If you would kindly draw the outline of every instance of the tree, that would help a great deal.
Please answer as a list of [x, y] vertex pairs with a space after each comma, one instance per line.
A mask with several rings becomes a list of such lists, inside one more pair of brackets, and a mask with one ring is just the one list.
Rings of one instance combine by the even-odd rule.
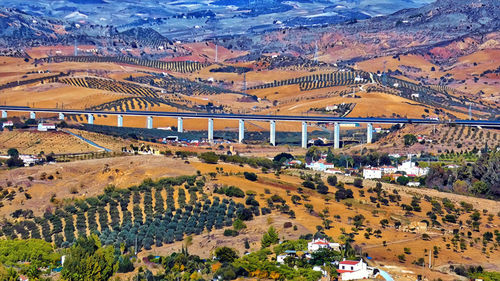
[[328, 186], [324, 185], [326, 184], [320, 183], [322, 184], [318, 184], [316, 188], [319, 193], [322, 194], [327, 194], [329, 190]]
[[336, 186], [337, 184], [337, 177], [334, 175], [330, 175], [329, 177], [328, 175], [327, 181], [330, 186]]
[[257, 179], [257, 175], [255, 173], [251, 172], [246, 172], [245, 170], [244, 175], [245, 179], [252, 181], [256, 181]]
[[19, 153], [17, 149], [15, 148], [12, 148], [8, 149], [7, 153], [10, 157], [6, 162], [8, 167], [20, 167], [24, 166], [24, 164], [23, 160], [19, 158]]
[[381, 228], [385, 228], [389, 223], [390, 222], [386, 219], [382, 219], [381, 221], [380, 219], [380, 225], [383, 227]]
[[102, 247], [99, 239], [94, 233], [88, 237], [78, 239], [75, 244], [70, 248], [65, 260], [63, 269], [61, 272], [63, 278], [72, 281], [85, 281], [96, 280], [100, 281], [109, 280], [114, 273], [118, 268], [118, 264], [115, 260], [114, 255], [114, 247], [110, 246]]
[[237, 231], [239, 231], [246, 228], [247, 227], [245, 223], [240, 219], [235, 219], [237, 220], [234, 220], [233, 224], [233, 228]]
[[289, 160], [293, 160], [294, 158], [294, 156], [288, 153], [283, 152], [279, 154], [278, 154], [273, 158], [273, 162], [280, 163], [278, 164], [282, 164], [286, 161]]
[[362, 188], [363, 186], [363, 180], [360, 178], [355, 178], [353, 184], [355, 187]]
[[363, 225], [365, 218], [363, 215], [359, 214], [353, 217], [354, 225], [357, 227], [355, 228], [359, 228]]
[[9, 148], [7, 152], [8, 156], [10, 156], [12, 158], [17, 158], [19, 155], [19, 153], [17, 149], [15, 148]]
[[407, 134], [402, 138], [404, 138], [404, 142], [405, 146], [411, 146], [417, 142], [417, 139], [415, 135], [411, 134]]
[[263, 236], [261, 240], [262, 249], [270, 246], [279, 242], [279, 239], [278, 234], [273, 226], [270, 226], [268, 230]]
[[231, 248], [227, 247], [221, 247], [216, 249], [215, 254], [216, 258], [222, 263], [231, 263], [235, 260], [238, 259], [238, 256], [235, 250]]
[[405, 176], [399, 176], [396, 180], [398, 184], [403, 185], [407, 185], [409, 181], [409, 178]]

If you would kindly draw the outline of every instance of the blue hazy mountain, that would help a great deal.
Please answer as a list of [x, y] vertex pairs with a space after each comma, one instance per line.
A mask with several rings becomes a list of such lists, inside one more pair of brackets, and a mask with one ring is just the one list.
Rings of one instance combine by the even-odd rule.
[[368, 19], [372, 17], [391, 14], [402, 9], [419, 7], [435, 1], [431, 0], [281, 0], [202, 0], [198, 1], [182, 0], [165, 1], [161, 0], [71, 0], [65, 1], [43, 0], [32, 1], [16, 0], [2, 0], [0, 6], [7, 8], [14, 8], [28, 15], [47, 18], [52, 18], [68, 22], [92, 24], [103, 26], [114, 26], [119, 32], [134, 28], [151, 28], [163, 35], [176, 40], [184, 40], [201, 39], [214, 36], [222, 36], [266, 31], [275, 29], [302, 26], [306, 27]]

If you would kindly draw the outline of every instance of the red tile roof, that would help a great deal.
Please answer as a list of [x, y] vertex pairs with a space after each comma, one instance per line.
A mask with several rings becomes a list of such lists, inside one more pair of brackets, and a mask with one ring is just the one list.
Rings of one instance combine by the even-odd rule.
[[355, 272], [350, 270], [345, 270], [337, 269], [337, 272], [340, 273], [346, 273]]
[[355, 261], [345, 260], [347, 261], [343, 261], [338, 264], [340, 264], [355, 265], [359, 263], [359, 261]]

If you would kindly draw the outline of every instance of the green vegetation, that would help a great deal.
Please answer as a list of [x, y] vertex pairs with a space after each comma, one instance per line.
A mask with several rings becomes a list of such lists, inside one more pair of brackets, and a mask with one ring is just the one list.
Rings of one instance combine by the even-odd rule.
[[102, 247], [100, 240], [96, 235], [92, 235], [87, 238], [79, 238], [73, 246], [68, 251], [61, 274], [65, 280], [74, 281], [91, 281], [89, 280], [102, 281], [109, 280], [119, 267], [114, 255], [114, 247], [110, 246]]

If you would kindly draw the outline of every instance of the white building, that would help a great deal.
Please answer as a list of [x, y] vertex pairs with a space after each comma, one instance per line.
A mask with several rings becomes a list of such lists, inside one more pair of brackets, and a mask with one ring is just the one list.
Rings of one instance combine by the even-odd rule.
[[38, 157], [30, 155], [19, 155], [19, 157], [23, 162], [25, 166], [28, 166], [37, 164], [41, 160]]
[[343, 174], [343, 171], [339, 169], [329, 168], [331, 169], [327, 169], [325, 172], [325, 173], [334, 174]]
[[335, 167], [333, 163], [329, 163], [324, 159], [320, 159], [320, 160], [306, 164], [306, 168], [312, 169], [312, 170], [316, 171], [320, 171], [324, 172], [328, 169], [336, 168]]
[[363, 175], [364, 179], [381, 179], [382, 175], [382, 170], [378, 168], [364, 168], [363, 171]]
[[397, 172], [397, 168], [393, 166], [381, 166], [380, 169], [382, 172], [382, 174], [390, 174], [395, 173]]
[[331, 249], [336, 251], [340, 251], [340, 245], [341, 244], [337, 243], [330, 242], [324, 239], [314, 239], [310, 242], [308, 242], [308, 251], [312, 253], [320, 249], [326, 248], [327, 249]]
[[420, 182], [409, 182], [408, 181], [407, 186], [414, 187], [418, 187], [420, 186]]
[[39, 123], [37, 129], [39, 131], [43, 131], [56, 130], [56, 125], [52, 123], [45, 123], [41, 122], [43, 123]]
[[327, 111], [333, 111], [338, 109], [338, 106], [336, 105], [328, 105], [330, 106], [326, 106], [325, 109]]
[[399, 165], [397, 170], [405, 172], [407, 175], [416, 176], [418, 177], [423, 176], [427, 174], [429, 170], [429, 168], [423, 168], [416, 166], [414, 162], [411, 161], [411, 157], [406, 161], [405, 161], [400, 165]]
[[366, 279], [374, 277], [373, 274], [374, 270], [372, 267], [368, 267], [366, 263], [361, 260], [357, 261], [345, 260], [339, 263], [339, 268], [337, 271], [340, 275], [340, 280], [344, 281], [345, 280], [351, 280]]
[[7, 122], [3, 122], [2, 127], [4, 128], [9, 127], [13, 127], [13, 122], [11, 121], [5, 121]]

